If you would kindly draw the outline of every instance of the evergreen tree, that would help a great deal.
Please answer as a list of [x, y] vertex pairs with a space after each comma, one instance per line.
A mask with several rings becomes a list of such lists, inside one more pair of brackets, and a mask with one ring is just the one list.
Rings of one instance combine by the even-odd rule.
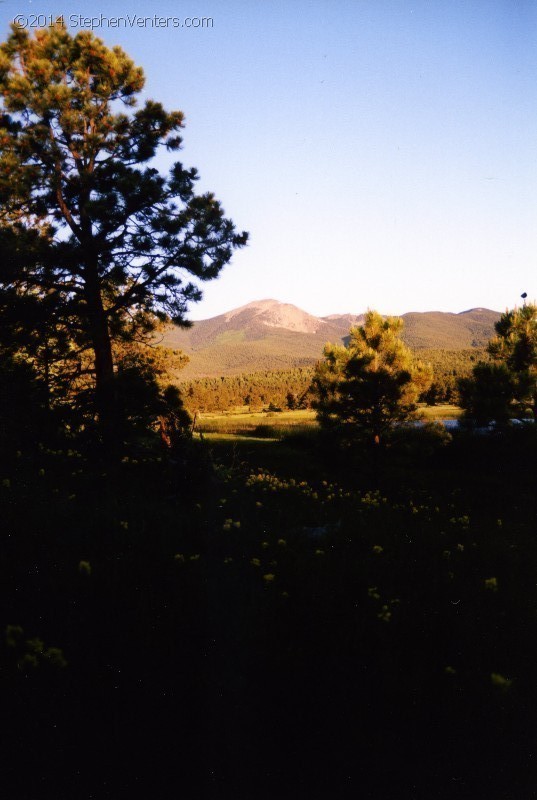
[[212, 194], [195, 194], [196, 171], [176, 162], [166, 177], [148, 164], [161, 147], [174, 152], [181, 146], [182, 112], [168, 112], [152, 99], [130, 114], [144, 85], [143, 73], [119, 47], [110, 48], [88, 31], [72, 37], [61, 23], [31, 34], [15, 26], [0, 50], [0, 93], [4, 102], [0, 122], [0, 243], [5, 255], [0, 270], [0, 288], [18, 298], [32, 297], [40, 301], [54, 295], [56, 319], [68, 323], [74, 349], [91, 351], [95, 381], [95, 404], [103, 438], [114, 442], [119, 410], [112, 342], [149, 336], [159, 318], [184, 324], [187, 303], [202, 297], [197, 282], [215, 278], [231, 257], [234, 249], [246, 244], [247, 234], [237, 232]]
[[497, 336], [488, 344], [488, 351], [494, 361], [504, 363], [516, 380], [515, 397], [522, 405], [529, 405], [537, 421], [537, 304], [528, 304], [520, 308], [505, 312], [495, 326]]
[[480, 362], [474, 367], [473, 376], [459, 379], [459, 389], [460, 405], [465, 410], [465, 415], [479, 425], [485, 425], [493, 420], [501, 424], [505, 424], [511, 416], [511, 409], [516, 390], [516, 382], [513, 375], [504, 363], [497, 364], [493, 363]]
[[416, 410], [416, 402], [419, 396], [431, 384], [432, 374], [430, 367], [414, 361], [411, 352], [401, 340], [402, 319], [393, 317], [384, 318], [375, 311], [368, 311], [363, 325], [352, 329], [347, 347], [327, 345], [324, 352], [325, 359], [317, 366], [313, 381], [318, 419], [324, 428], [341, 427], [346, 435], [355, 436], [363, 433], [373, 437], [376, 442], [395, 424], [410, 419]]
[[493, 420], [504, 424], [515, 411], [524, 416], [530, 411], [537, 421], [537, 305], [530, 304], [505, 312], [495, 325], [497, 336], [489, 342], [487, 350], [494, 363], [479, 362], [474, 368], [472, 377], [459, 381], [459, 390], [461, 397], [461, 404], [468, 416], [483, 424]]

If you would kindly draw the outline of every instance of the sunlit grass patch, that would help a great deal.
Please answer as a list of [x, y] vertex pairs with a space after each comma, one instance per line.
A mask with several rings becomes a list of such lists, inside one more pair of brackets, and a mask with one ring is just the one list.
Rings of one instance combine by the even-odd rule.
[[428, 406], [423, 404], [419, 404], [419, 412], [426, 421], [458, 419], [462, 413], [462, 409], [458, 406], [450, 404], [440, 404], [433, 406]]
[[318, 429], [314, 411], [309, 410], [300, 410], [296, 411], [272, 412], [239, 413], [199, 414], [196, 426], [196, 431], [206, 434], [221, 434], [278, 439], [293, 431], [303, 432]]

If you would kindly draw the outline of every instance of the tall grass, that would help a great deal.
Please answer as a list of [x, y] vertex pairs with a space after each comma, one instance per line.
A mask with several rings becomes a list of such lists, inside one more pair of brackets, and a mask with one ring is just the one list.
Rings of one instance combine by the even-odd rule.
[[306, 434], [317, 429], [317, 422], [313, 411], [297, 411], [295, 412], [275, 412], [246, 414], [242, 413], [221, 415], [202, 415], [197, 421], [196, 430], [204, 434], [214, 434], [244, 436], [272, 439], [282, 439], [287, 437], [291, 434]]
[[[297, 440], [306, 437], [310, 440], [318, 429], [318, 424], [313, 410], [299, 410], [280, 412], [243, 412], [199, 415], [196, 424], [196, 431], [206, 434], [286, 440], [290, 439]], [[444, 404], [433, 407], [420, 406], [420, 412], [425, 420], [429, 422], [434, 420], [455, 419], [460, 416], [461, 411], [458, 407]]]

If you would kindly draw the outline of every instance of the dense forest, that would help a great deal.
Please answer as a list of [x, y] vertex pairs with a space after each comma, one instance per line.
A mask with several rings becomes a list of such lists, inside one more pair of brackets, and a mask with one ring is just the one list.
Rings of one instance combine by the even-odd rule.
[[[252, 410], [310, 408], [312, 404], [311, 384], [314, 372], [313, 366], [289, 370], [258, 372], [249, 374], [192, 380], [179, 383], [185, 406], [191, 412], [224, 411], [246, 406]], [[458, 380], [471, 374], [473, 366], [485, 357], [485, 351], [476, 349], [458, 350], [426, 349], [419, 351], [419, 358], [430, 365], [433, 370], [433, 383], [421, 399], [429, 404], [442, 403], [458, 403]]]
[[298, 368], [291, 370], [275, 372], [271, 371], [235, 376], [223, 376], [219, 378], [205, 378], [179, 384], [186, 408], [191, 412], [222, 411], [245, 406], [252, 410], [272, 408], [307, 408], [311, 407], [310, 387], [313, 375], [313, 368]]

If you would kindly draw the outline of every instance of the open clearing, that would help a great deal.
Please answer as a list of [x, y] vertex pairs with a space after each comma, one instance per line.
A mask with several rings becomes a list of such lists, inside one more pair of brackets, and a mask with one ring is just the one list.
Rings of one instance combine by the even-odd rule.
[[[282, 438], [289, 434], [307, 433], [317, 428], [316, 414], [314, 410], [300, 410], [276, 412], [272, 411], [261, 411], [251, 412], [246, 408], [240, 411], [215, 413], [202, 413], [197, 416], [195, 427], [196, 432], [211, 436], [242, 437], [246, 436], [262, 439], [275, 439]], [[435, 406], [420, 406], [419, 413], [425, 421], [429, 422], [433, 421], [457, 419], [461, 414], [461, 409], [453, 405], [444, 404]]]

